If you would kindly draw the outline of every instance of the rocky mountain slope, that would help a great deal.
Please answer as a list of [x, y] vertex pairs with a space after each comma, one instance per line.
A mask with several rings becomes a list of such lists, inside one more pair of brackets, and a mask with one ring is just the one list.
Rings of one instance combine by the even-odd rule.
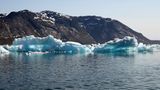
[[12, 44], [12, 43], [15, 38], [19, 38], [24, 36], [33, 35], [37, 36], [38, 37], [42, 37], [50, 35], [52, 35], [55, 37], [64, 41], [74, 41], [79, 42], [83, 44], [102, 43], [111, 40], [115, 38], [122, 38], [126, 36], [132, 36], [136, 37], [139, 42], [142, 42], [147, 44], [158, 43], [160, 42], [158, 41], [152, 41], [147, 38], [140, 33], [136, 32], [127, 26], [120, 22], [119, 21], [108, 18], [104, 18], [96, 16], [70, 16], [50, 11], [45, 11], [39, 12], [37, 13], [26, 10], [16, 12], [12, 12], [7, 15], [3, 14], [0, 14], [0, 44]]

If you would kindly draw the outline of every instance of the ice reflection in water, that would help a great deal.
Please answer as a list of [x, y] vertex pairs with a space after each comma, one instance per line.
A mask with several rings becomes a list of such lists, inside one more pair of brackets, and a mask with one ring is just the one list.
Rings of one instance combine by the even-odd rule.
[[0, 89], [5, 90], [55, 90], [59, 89], [64, 90], [108, 90], [106, 89], [115, 90], [129, 90], [127, 89], [135, 90], [139, 90], [154, 89], [152, 90], [160, 89], [160, 62], [159, 58], [160, 52], [155, 52], [157, 53], [131, 54], [132, 55], [116, 53], [118, 54], [109, 53], [107, 54], [77, 55], [78, 54], [72, 55], [53, 55], [52, 53], [48, 54], [42, 54], [40, 55], [36, 54], [30, 55], [22, 54], [12, 54], [0, 57]]

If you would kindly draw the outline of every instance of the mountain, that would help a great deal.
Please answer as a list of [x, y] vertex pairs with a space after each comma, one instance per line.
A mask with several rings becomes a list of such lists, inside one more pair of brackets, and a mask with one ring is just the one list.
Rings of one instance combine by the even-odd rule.
[[73, 16], [65, 15], [55, 12], [51, 11], [33, 12], [26, 10], [16, 12], [12, 12], [7, 15], [4, 14], [0, 14], [0, 44], [12, 44], [12, 43], [15, 38], [19, 38], [24, 36], [33, 35], [39, 37], [44, 37], [49, 35], [53, 35], [54, 37], [62, 40], [63, 41], [75, 41], [84, 44], [103, 43], [113, 39], [116, 38], [122, 38], [126, 36], [134, 36], [138, 41], [146, 44], [159, 43], [159, 41], [154, 41], [150, 40], [144, 36], [142, 34], [135, 31], [130, 28], [122, 23], [116, 20], [109, 18], [105, 18], [97, 16]]

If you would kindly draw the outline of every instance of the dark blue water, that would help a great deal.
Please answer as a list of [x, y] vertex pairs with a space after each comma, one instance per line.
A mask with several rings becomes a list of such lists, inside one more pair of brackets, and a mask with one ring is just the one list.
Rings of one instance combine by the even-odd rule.
[[37, 55], [30, 55], [30, 56], [23, 54], [13, 54], [0, 57], [0, 90], [156, 90], [160, 89], [160, 55], [159, 51], [154, 53], [149, 53], [129, 55], [125, 54], [107, 54], [79, 55], [55, 55], [51, 54]]

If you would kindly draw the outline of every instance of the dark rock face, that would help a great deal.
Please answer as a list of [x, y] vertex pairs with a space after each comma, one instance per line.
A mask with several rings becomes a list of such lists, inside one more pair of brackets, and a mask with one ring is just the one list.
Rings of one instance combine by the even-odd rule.
[[139, 42], [142, 42], [148, 44], [155, 43], [159, 43], [158, 41], [154, 42], [153, 42], [145, 37], [140, 33], [138, 33], [134, 31], [125, 25], [120, 22], [116, 20], [113, 20], [109, 18], [104, 18], [96, 16], [85, 16], [75, 17], [71, 16], [63, 15], [62, 14], [50, 11], [43, 11], [39, 13], [34, 13], [27, 10], [23, 10], [23, 11], [16, 12], [12, 12], [6, 16], [2, 15], [0, 15], [0, 44], [11, 44], [14, 39], [17, 38], [30, 35], [34, 35], [40, 37], [49, 36], [47, 35], [52, 35], [56, 38], [60, 39], [64, 41], [74, 41], [79, 42], [83, 44], [102, 43], [111, 40], [115, 38], [122, 38], [126, 36], [133, 36], [137, 38]]

